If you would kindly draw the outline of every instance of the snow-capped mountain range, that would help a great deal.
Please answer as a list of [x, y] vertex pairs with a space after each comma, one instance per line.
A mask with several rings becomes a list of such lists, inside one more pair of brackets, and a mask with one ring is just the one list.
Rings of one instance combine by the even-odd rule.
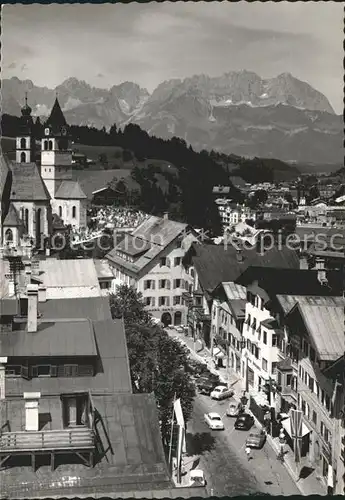
[[115, 123], [119, 128], [131, 122], [138, 124], [149, 133], [167, 139], [175, 135], [184, 139], [196, 149], [212, 149], [245, 156], [275, 157], [284, 160], [343, 163], [343, 132], [342, 117], [335, 114], [327, 98], [308, 84], [297, 79], [287, 72], [271, 79], [262, 79], [255, 73], [248, 71], [228, 72], [220, 77], [198, 75], [184, 79], [173, 79], [161, 83], [151, 94], [135, 83], [125, 82], [107, 89], [95, 88], [75, 78], [69, 78], [54, 89], [36, 86], [29, 80], [22, 81], [15, 77], [2, 81], [2, 112], [19, 116], [25, 93], [28, 90], [28, 99], [34, 115], [43, 117], [47, 116], [57, 93], [68, 123], [72, 125], [85, 125], [108, 128]]

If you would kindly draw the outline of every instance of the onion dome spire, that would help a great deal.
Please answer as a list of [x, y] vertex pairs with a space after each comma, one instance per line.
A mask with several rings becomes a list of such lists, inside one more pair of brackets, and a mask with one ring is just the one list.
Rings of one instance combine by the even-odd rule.
[[32, 108], [28, 105], [27, 100], [27, 92], [25, 92], [25, 104], [21, 110], [22, 115], [25, 116], [30, 116], [32, 111]]

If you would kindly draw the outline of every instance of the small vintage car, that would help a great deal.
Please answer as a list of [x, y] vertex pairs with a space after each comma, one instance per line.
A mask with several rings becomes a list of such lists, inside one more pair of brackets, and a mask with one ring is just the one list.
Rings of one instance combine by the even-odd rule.
[[230, 389], [224, 385], [219, 385], [211, 392], [210, 396], [211, 398], [216, 400], [220, 400], [232, 397], [234, 394], [234, 390]]
[[253, 431], [251, 431], [247, 439], [246, 440], [246, 446], [252, 448], [256, 448], [260, 449], [264, 446], [266, 439], [266, 432], [263, 430], [256, 429]]
[[231, 403], [230, 403], [227, 410], [226, 411], [226, 415], [229, 417], [237, 417], [242, 413], [244, 412], [244, 408], [242, 404], [241, 403], [237, 403], [233, 402]]
[[224, 430], [224, 424], [222, 420], [220, 415], [217, 413], [212, 412], [210, 413], [204, 414], [204, 420], [205, 422], [211, 430]]
[[253, 426], [254, 422], [254, 417], [251, 415], [247, 413], [242, 413], [244, 414], [239, 415], [236, 420], [234, 425], [235, 429], [240, 430], [248, 430]]

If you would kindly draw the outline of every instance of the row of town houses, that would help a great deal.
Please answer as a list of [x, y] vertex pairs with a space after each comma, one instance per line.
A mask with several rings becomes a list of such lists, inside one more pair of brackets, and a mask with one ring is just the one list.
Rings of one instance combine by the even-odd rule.
[[249, 250], [201, 242], [197, 232], [185, 224], [152, 216], [119, 243], [105, 258], [114, 274], [111, 288], [124, 282], [141, 292], [148, 311], [166, 326], [187, 326], [189, 335], [210, 350], [215, 360], [221, 359], [231, 374], [242, 378], [248, 393], [270, 392], [270, 402], [277, 412], [287, 413], [293, 408], [303, 411], [303, 437], [302, 454], [317, 470], [326, 485], [331, 468], [336, 481], [335, 491], [344, 493], [344, 305], [342, 274], [338, 269], [326, 270], [325, 265], [310, 270], [295, 251], [287, 248], [273, 248], [262, 254], [253, 249]]

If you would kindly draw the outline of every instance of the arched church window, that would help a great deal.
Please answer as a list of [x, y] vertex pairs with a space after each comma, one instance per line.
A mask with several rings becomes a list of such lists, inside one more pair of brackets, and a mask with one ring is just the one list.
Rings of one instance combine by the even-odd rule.
[[24, 209], [22, 206], [20, 209], [20, 217], [23, 222], [24, 222]]
[[76, 206], [73, 206], [72, 209], [72, 218], [76, 218]]
[[5, 233], [5, 239], [6, 243], [8, 242], [10, 242], [8, 243], [13, 242], [13, 233], [11, 229], [7, 229]]
[[62, 214], [62, 208], [63, 207], [59, 206], [59, 215], [61, 218]]
[[48, 150], [48, 142], [46, 139], [44, 142], [44, 150]]
[[26, 234], [28, 234], [29, 226], [29, 210], [27, 209], [25, 209], [24, 216], [24, 225]]
[[26, 156], [25, 152], [22, 152], [20, 156], [21, 163], [25, 163], [26, 161]]
[[49, 150], [52, 150], [53, 148], [53, 141], [49, 140]]
[[20, 148], [22, 149], [26, 149], [26, 140], [25, 138], [21, 138], [20, 143]]

